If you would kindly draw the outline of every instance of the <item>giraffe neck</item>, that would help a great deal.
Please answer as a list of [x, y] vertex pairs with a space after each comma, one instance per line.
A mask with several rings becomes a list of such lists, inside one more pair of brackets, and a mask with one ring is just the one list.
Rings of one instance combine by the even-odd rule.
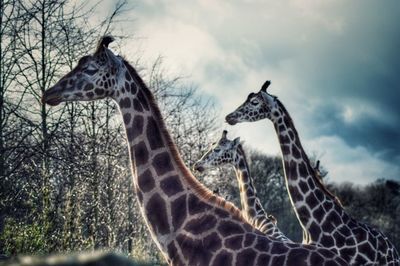
[[247, 162], [246, 155], [241, 145], [239, 145], [237, 151], [235, 160], [234, 165], [239, 186], [241, 203], [242, 208], [242, 212], [251, 224], [256, 228], [267, 235], [285, 242], [291, 242], [280, 230], [276, 225], [276, 221], [273, 217], [269, 216], [263, 207], [257, 195], [253, 180], [250, 174], [250, 169]]
[[240, 145], [237, 150], [235, 163], [234, 166], [239, 186], [241, 203], [243, 209], [247, 217], [250, 218], [267, 217], [267, 213], [262, 206], [256, 194], [256, 190], [252, 179], [250, 175], [250, 170], [242, 147]]
[[[232, 205], [215, 196], [196, 180], [185, 166], [166, 128], [153, 96], [136, 72], [129, 64], [125, 62], [126, 72], [124, 86], [121, 95], [116, 95], [115, 99], [119, 105], [126, 131], [132, 167], [134, 186], [140, 209], [153, 238], [159, 248], [170, 263], [178, 255], [182, 261], [184, 259], [183, 251], [179, 251], [177, 240], [184, 225], [195, 215], [199, 215], [204, 211], [210, 211], [210, 208], [218, 208], [232, 216], [238, 221], [244, 221], [239, 211]], [[216, 219], [209, 215], [205, 218], [216, 223]]]
[[[329, 214], [332, 210], [342, 214], [341, 209], [336, 199], [326, 188], [316, 174], [301, 144], [297, 131], [289, 114], [281, 102], [277, 98], [278, 111], [274, 112], [271, 119], [273, 123], [278, 136], [283, 157], [284, 168], [286, 184], [290, 197], [291, 202], [294, 207], [297, 216], [302, 226], [306, 233], [304, 237], [309, 242], [319, 242], [323, 233], [328, 231], [321, 226], [322, 222], [330, 218]], [[335, 224], [340, 224], [339, 219], [336, 219]]]

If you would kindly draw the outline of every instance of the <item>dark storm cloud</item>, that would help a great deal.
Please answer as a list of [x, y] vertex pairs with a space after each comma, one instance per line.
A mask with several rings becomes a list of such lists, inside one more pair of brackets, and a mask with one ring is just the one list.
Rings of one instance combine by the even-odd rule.
[[[348, 28], [345, 35], [338, 38], [331, 38], [329, 43], [323, 43], [325, 48], [328, 52], [319, 51], [318, 65], [314, 67], [317, 78], [313, 79], [311, 86], [319, 89], [320, 97], [338, 102], [348, 99], [355, 99], [359, 102], [366, 102], [373, 108], [380, 111], [378, 117], [371, 118], [367, 115], [362, 116], [352, 123], [346, 123], [336, 114], [340, 114], [340, 110], [333, 112], [327, 108], [325, 115], [321, 120], [330, 122], [332, 132], [340, 136], [351, 146], [361, 145], [379, 154], [386, 160], [396, 163], [400, 163], [400, 58], [398, 48], [400, 44], [400, 27], [398, 27], [398, 19], [400, 15], [400, 2], [388, 1], [384, 6], [382, 2], [370, 2], [364, 6], [362, 14], [357, 14], [354, 6], [348, 13], [354, 12], [352, 16], [348, 15]], [[350, 107], [356, 110], [359, 106], [355, 105]]]
[[399, 151], [400, 149], [400, 137], [398, 124], [392, 124], [381, 120], [376, 117], [365, 116], [359, 117], [354, 121], [346, 122], [343, 116], [343, 109], [339, 106], [331, 104], [315, 109], [313, 113], [314, 125], [318, 125], [315, 135], [319, 135], [321, 134], [329, 136], [336, 135], [343, 139], [349, 146], [354, 148], [358, 146], [362, 146], [365, 147], [380, 158], [392, 163], [398, 164], [400, 159]]

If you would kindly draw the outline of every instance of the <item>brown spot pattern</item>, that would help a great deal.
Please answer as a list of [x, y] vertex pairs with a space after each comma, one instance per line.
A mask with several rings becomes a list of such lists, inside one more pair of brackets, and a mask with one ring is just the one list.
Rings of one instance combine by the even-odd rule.
[[221, 251], [215, 258], [212, 265], [213, 266], [231, 265], [232, 261], [232, 254], [226, 251]]
[[225, 239], [224, 244], [225, 247], [234, 250], [238, 250], [242, 248], [243, 235], [239, 235], [237, 236], [233, 236]]
[[190, 220], [185, 226], [184, 229], [189, 232], [196, 235], [196, 234], [200, 234], [206, 231], [211, 229], [215, 226], [217, 222], [216, 218], [211, 215], [200, 216], [199, 218]]
[[137, 97], [139, 101], [144, 109], [149, 110], [149, 106], [147, 100], [144, 96], [143, 92], [140, 89], [137, 94]]
[[141, 191], [146, 192], [148, 192], [152, 190], [155, 186], [155, 182], [150, 170], [146, 170], [146, 171], [139, 175], [138, 178], [138, 185]]
[[119, 103], [119, 104], [121, 108], [130, 108], [131, 106], [131, 99], [128, 97], [124, 97], [126, 98], [121, 99]]
[[189, 197], [188, 205], [189, 207], [189, 214], [192, 215], [203, 212], [211, 208], [211, 206], [202, 201], [196, 196], [192, 194]]
[[143, 112], [143, 109], [140, 103], [137, 99], [133, 99], [133, 106], [135, 110], [139, 112]]
[[186, 197], [186, 195], [183, 195], [172, 202], [171, 203], [171, 214], [173, 218], [172, 220], [173, 226], [175, 231], [182, 226], [183, 223], [186, 218], [187, 214]]
[[154, 231], [155, 232], [162, 235], [169, 233], [169, 228], [167, 215], [165, 203], [159, 194], [154, 194], [149, 200], [146, 206], [147, 214], [148, 219], [150, 224]]
[[147, 163], [148, 159], [148, 153], [146, 145], [142, 140], [141, 142], [133, 146], [133, 151], [135, 156], [135, 160], [138, 166], [139, 165]]
[[231, 221], [225, 221], [221, 222], [218, 228], [218, 229], [222, 236], [225, 236], [237, 234], [242, 234], [243, 232], [243, 230], [240, 225]]
[[131, 141], [137, 137], [138, 135], [142, 134], [144, 122], [144, 120], [142, 116], [135, 116], [131, 127], [127, 129], [127, 135], [129, 140]]
[[158, 175], [162, 175], [170, 171], [174, 170], [174, 168], [172, 164], [170, 156], [167, 151], [162, 153], [158, 154], [154, 157], [152, 164]]
[[245, 237], [244, 246], [251, 246], [253, 243], [255, 239], [256, 238], [254, 234], [246, 234]]
[[96, 94], [101, 96], [102, 95], [104, 94], [104, 89], [102, 89], [96, 88], [95, 91]]
[[220, 249], [222, 245], [221, 240], [221, 239], [217, 233], [214, 232], [212, 233], [206, 237], [205, 238], [203, 242], [204, 242], [204, 246], [210, 250], [216, 251], [216, 250]]
[[185, 257], [188, 261], [188, 265], [209, 265], [212, 257], [210, 250], [203, 246], [203, 244], [201, 240], [192, 239], [186, 236], [182, 235], [178, 235], [177, 238], [177, 242], [181, 249]]
[[[237, 258], [236, 265], [239, 266], [244, 266], [253, 265], [257, 254], [256, 253], [253, 249], [248, 248], [238, 253]], [[287, 264], [290, 265], [292, 264]]]
[[184, 190], [183, 189], [183, 188], [180, 181], [179, 180], [179, 176], [175, 175], [171, 176], [170, 176], [164, 179], [160, 182], [160, 186], [164, 193], [170, 197]]
[[163, 145], [164, 147], [164, 143], [162, 139], [159, 127], [157, 124], [157, 123], [153, 117], [149, 117], [148, 120], [146, 132], [147, 132], [147, 136], [149, 143], [151, 149], [154, 150], [162, 147]]
[[123, 120], [125, 125], [128, 125], [130, 123], [131, 119], [131, 114], [129, 113], [125, 113], [123, 116]]
[[135, 83], [131, 83], [130, 90], [131, 88], [131, 93], [134, 94], [138, 93], [137, 92], [137, 87]]

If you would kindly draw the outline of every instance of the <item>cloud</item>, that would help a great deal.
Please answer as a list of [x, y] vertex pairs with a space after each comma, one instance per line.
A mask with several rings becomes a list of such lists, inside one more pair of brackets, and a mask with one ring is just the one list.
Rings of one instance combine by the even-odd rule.
[[321, 135], [330, 136], [338, 136], [350, 147], [364, 146], [368, 152], [384, 160], [397, 165], [400, 159], [399, 149], [400, 151], [400, 138], [398, 124], [396, 118], [393, 114], [388, 114], [367, 102], [360, 100], [348, 100], [340, 102], [332, 102], [328, 104], [320, 105], [315, 106], [309, 113], [309, 117], [313, 117], [313, 122], [309, 119], [309, 123], [313, 123], [319, 126], [319, 130], [315, 132], [311, 132], [312, 137], [316, 137]]
[[[221, 112], [221, 125], [224, 116], [236, 108], [250, 92], [258, 91], [265, 79], [272, 79], [271, 92], [279, 97], [292, 115], [303, 142], [310, 152], [323, 150], [326, 155], [324, 159], [332, 176], [342, 175], [347, 171], [360, 183], [382, 177], [400, 179], [400, 106], [398, 102], [400, 95], [400, 61], [398, 55], [400, 44], [400, 29], [397, 24], [400, 13], [400, 2], [393, 0], [382, 2], [367, 0], [346, 1], [342, 0], [329, 0], [325, 1], [309, 0], [264, 1], [256, 0], [220, 2], [210, 1], [175, 1], [154, 0], [138, 3], [133, 15], [136, 19], [133, 29], [136, 35], [142, 37], [147, 58], [154, 58], [161, 53], [171, 70], [182, 74], [198, 85], [202, 92], [217, 99]], [[241, 135], [248, 145], [273, 154], [280, 153], [271, 122], [263, 121], [227, 128], [234, 134]]]
[[351, 181], [352, 182], [360, 184], [366, 184], [374, 181], [378, 178], [396, 179], [400, 170], [400, 166], [389, 163], [382, 160], [371, 154], [366, 148], [361, 146], [349, 147], [340, 137], [332, 136], [331, 137], [323, 136], [324, 137], [315, 138], [311, 141], [307, 141], [307, 146], [312, 150], [317, 150], [322, 164], [329, 172], [327, 177], [329, 181], [338, 183]]

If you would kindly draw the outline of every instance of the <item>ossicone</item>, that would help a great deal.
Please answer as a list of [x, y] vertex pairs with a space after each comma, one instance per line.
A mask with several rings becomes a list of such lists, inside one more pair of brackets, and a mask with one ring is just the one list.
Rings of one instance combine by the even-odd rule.
[[270, 79], [269, 81], [268, 79], [262, 86], [261, 91], [266, 92], [267, 92], [267, 89], [271, 83]]
[[227, 136], [228, 131], [227, 130], [223, 130], [222, 134], [222, 138], [226, 138]]
[[105, 35], [107, 36], [103, 36], [100, 40], [98, 45], [97, 50], [102, 49], [100, 48], [104, 47], [108, 48], [108, 45], [116, 39], [110, 35]]

